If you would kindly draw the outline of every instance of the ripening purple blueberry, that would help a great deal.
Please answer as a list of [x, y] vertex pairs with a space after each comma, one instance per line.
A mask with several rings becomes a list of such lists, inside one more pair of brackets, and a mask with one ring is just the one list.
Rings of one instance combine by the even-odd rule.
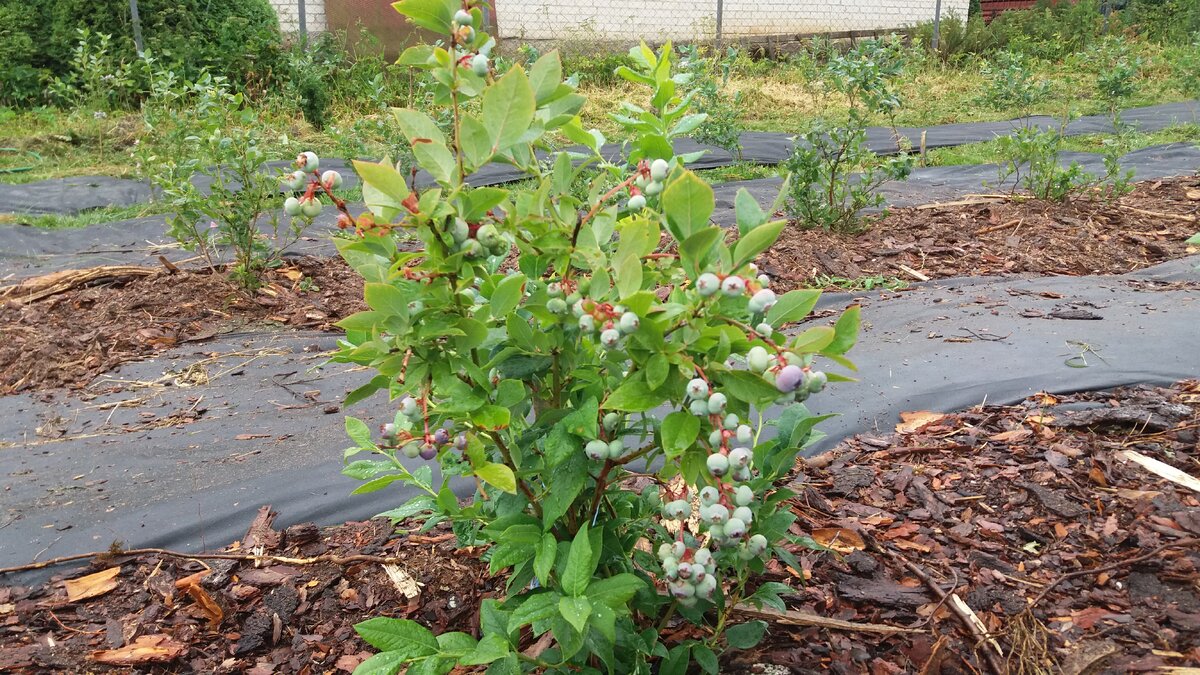
[[435, 446], [428, 444], [423, 444], [420, 449], [420, 457], [425, 460], [433, 460], [437, 455], [437, 449]]
[[460, 433], [455, 437], [454, 444], [454, 448], [459, 451], [463, 451], [466, 450], [468, 443], [467, 437], [464, 433]]
[[804, 377], [804, 372], [799, 366], [793, 365], [787, 365], [779, 371], [776, 377], [776, 387], [780, 392], [787, 393], [794, 392], [802, 382]]
[[433, 435], [433, 440], [436, 445], [444, 445], [449, 442], [450, 438], [449, 432], [445, 428], [440, 428], [435, 431]]
[[725, 524], [725, 533], [727, 537], [734, 539], [739, 539], [746, 535], [747, 530], [747, 526], [742, 520], [731, 517]]
[[734, 297], [741, 295], [745, 290], [745, 283], [740, 277], [734, 276], [729, 276], [722, 282], [721, 287], [722, 292], [727, 296]]
[[618, 330], [610, 328], [601, 332], [600, 341], [603, 346], [610, 349], [615, 347], [619, 344], [621, 336]]
[[706, 297], [715, 294], [721, 287], [721, 281], [715, 274], [709, 273], [704, 273], [699, 276], [695, 283], [696, 288], [700, 295]]
[[709, 396], [707, 404], [708, 412], [715, 415], [724, 412], [727, 404], [727, 398], [723, 393], [715, 392]]
[[738, 447], [729, 452], [728, 459], [732, 468], [740, 468], [748, 466], [753, 458], [753, 454], [750, 449], [743, 447]]

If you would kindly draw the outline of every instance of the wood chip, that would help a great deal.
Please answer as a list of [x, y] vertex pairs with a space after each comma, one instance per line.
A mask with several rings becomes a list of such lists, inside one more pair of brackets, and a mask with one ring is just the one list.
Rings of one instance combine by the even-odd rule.
[[186, 645], [173, 640], [166, 634], [140, 636], [133, 644], [114, 650], [105, 650], [93, 652], [90, 656], [91, 660], [108, 665], [131, 666], [149, 663], [167, 663], [175, 660], [186, 654], [188, 649]]
[[116, 588], [118, 584], [116, 578], [120, 571], [120, 566], [115, 566], [99, 572], [75, 579], [63, 581], [67, 592], [68, 601], [74, 602], [100, 596]]
[[1132, 450], [1125, 450], [1115, 454], [1117, 458], [1133, 462], [1159, 477], [1200, 493], [1200, 480], [1182, 471], [1162, 462]]
[[389, 578], [400, 593], [410, 600], [420, 595], [420, 588], [418, 582], [406, 571], [397, 565], [384, 564], [382, 567]]

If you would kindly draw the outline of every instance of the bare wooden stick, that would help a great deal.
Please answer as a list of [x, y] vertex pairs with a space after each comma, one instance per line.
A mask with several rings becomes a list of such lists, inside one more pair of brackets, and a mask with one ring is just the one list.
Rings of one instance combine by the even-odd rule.
[[734, 611], [740, 615], [786, 625], [810, 626], [855, 632], [863, 632], [889, 634], [896, 633], [926, 633], [926, 630], [880, 624], [845, 621], [802, 612], [794, 611], [779, 612], [770, 610], [762, 610], [742, 603], [735, 606]]
[[95, 267], [77, 270], [65, 270], [28, 279], [16, 284], [0, 288], [0, 298], [12, 300], [19, 303], [28, 304], [58, 294], [63, 293], [88, 283], [104, 280], [154, 275], [161, 271], [157, 268], [141, 266], [118, 265]]
[[323, 563], [342, 565], [360, 562], [373, 562], [383, 564], [400, 564], [405, 561], [401, 558], [362, 554], [343, 556], [328, 554], [307, 558], [299, 558], [267, 554], [261, 555], [217, 553], [204, 553], [190, 554], [159, 548], [138, 548], [140, 549], [98, 551], [59, 557], [43, 561], [8, 567], [0, 568], [0, 574], [33, 570], [81, 560], [100, 559], [146, 555], [160, 555], [183, 559], [205, 560], [210, 559], [231, 560], [255, 562], [266, 561], [294, 565], [309, 565]]
[[1147, 210], [1136, 208], [1121, 203], [1120, 208], [1142, 215], [1168, 219], [1191, 223], [1196, 223], [1198, 219], [1195, 215], [1174, 214]]

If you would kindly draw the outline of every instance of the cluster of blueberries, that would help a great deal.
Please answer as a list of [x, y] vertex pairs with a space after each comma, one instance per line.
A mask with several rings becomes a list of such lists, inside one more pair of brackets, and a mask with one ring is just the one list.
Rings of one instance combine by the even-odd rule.
[[[310, 176], [319, 172], [319, 158], [314, 152], [306, 151], [297, 156], [296, 165], [301, 168], [283, 176], [281, 180], [285, 188], [295, 192], [305, 191], [310, 182]], [[315, 192], [310, 190], [300, 197], [290, 196], [284, 201], [284, 212], [291, 217], [302, 216], [310, 219], [320, 215], [323, 205]], [[334, 170], [327, 170], [319, 176], [319, 184], [328, 191], [340, 188], [343, 182], [341, 174]]]

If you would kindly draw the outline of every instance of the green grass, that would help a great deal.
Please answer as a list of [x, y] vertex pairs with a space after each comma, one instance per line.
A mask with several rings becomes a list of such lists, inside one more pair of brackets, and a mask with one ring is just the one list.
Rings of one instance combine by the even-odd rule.
[[[1128, 132], [1118, 136], [1107, 134], [1093, 134], [1063, 138], [1063, 150], [1099, 153], [1105, 150], [1104, 142], [1116, 139], [1121, 154], [1152, 146], [1177, 142], [1200, 141], [1200, 125], [1187, 124], [1170, 127], [1157, 132], [1149, 133]], [[928, 166], [947, 166], [1000, 163], [1007, 159], [1001, 154], [998, 140], [927, 151], [926, 162]]]
[[45, 214], [0, 214], [0, 224], [17, 224], [49, 229], [75, 229], [97, 224], [133, 219], [163, 213], [162, 209], [154, 203], [136, 205], [107, 207], [85, 211], [79, 214], [71, 215]]

